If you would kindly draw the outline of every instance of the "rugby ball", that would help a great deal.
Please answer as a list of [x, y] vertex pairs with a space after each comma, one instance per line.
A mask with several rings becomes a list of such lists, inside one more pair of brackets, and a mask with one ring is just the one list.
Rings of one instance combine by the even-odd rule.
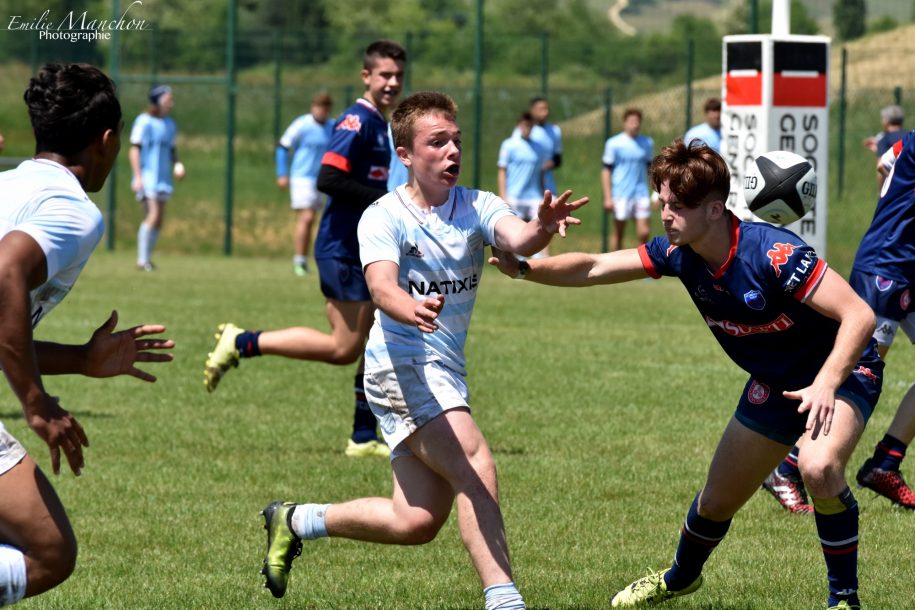
[[765, 153], [756, 158], [747, 171], [744, 181], [744, 195], [749, 210], [760, 219], [774, 224], [785, 225], [796, 221], [809, 212], [815, 205], [817, 192], [817, 177], [812, 164], [805, 158], [793, 152], [779, 150]]

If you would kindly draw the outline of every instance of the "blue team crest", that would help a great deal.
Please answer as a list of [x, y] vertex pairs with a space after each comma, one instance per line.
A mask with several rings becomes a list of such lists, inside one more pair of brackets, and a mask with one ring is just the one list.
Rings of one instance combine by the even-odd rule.
[[743, 295], [746, 303], [751, 309], [758, 310], [762, 310], [766, 305], [765, 299], [760, 291], [756, 290], [750, 290]]

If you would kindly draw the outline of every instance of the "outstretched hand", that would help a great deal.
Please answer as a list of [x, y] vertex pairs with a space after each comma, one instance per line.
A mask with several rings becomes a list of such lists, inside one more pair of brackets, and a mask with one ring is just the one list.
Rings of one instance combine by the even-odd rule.
[[572, 194], [572, 190], [567, 190], [555, 199], [550, 191], [546, 189], [543, 200], [538, 209], [538, 218], [545, 231], [552, 234], [559, 233], [562, 237], [566, 237], [566, 230], [569, 225], [582, 224], [580, 219], [572, 217], [571, 213], [588, 203], [589, 197], [583, 197], [572, 202], [568, 202]]
[[491, 246], [492, 256], [488, 258], [487, 262], [492, 265], [498, 268], [501, 273], [511, 278], [517, 278], [519, 274], [519, 259], [513, 253]]
[[135, 367], [136, 362], [167, 362], [173, 360], [172, 354], [152, 352], [148, 350], [171, 349], [176, 344], [171, 339], [145, 338], [149, 335], [159, 334], [166, 330], [165, 326], [154, 324], [140, 325], [114, 333], [118, 320], [118, 314], [113, 310], [111, 315], [107, 321], [95, 331], [87, 344], [87, 375], [100, 378], [109, 377], [126, 374], [148, 382], [156, 382], [156, 377]]

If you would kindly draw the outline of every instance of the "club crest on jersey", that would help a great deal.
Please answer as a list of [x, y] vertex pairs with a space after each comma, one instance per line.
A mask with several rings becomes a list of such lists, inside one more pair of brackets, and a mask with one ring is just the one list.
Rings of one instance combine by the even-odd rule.
[[746, 305], [752, 309], [759, 311], [765, 308], [766, 304], [766, 300], [760, 291], [756, 290], [750, 290], [743, 295]]
[[355, 114], [348, 114], [345, 118], [338, 123], [336, 129], [341, 130], [345, 130], [358, 132], [361, 128], [361, 122], [359, 116]]
[[911, 304], [910, 289], [905, 289], [900, 297], [900, 303], [902, 311], [908, 311]]
[[776, 277], [779, 277], [781, 273], [781, 267], [788, 262], [789, 257], [794, 253], [795, 246], [791, 244], [778, 242], [773, 245], [773, 248], [766, 253], [775, 272]]
[[421, 252], [416, 244], [412, 244], [408, 250], [405, 254], [405, 256], [408, 256], [420, 258], [424, 257], [424, 254]]
[[893, 286], [894, 283], [893, 280], [884, 278], [880, 276], [875, 276], [875, 285], [879, 292], [884, 292], [889, 291]]
[[770, 393], [770, 389], [766, 384], [753, 380], [749, 389], [748, 388], [747, 396], [750, 403], [757, 405], [762, 404], [768, 400]]

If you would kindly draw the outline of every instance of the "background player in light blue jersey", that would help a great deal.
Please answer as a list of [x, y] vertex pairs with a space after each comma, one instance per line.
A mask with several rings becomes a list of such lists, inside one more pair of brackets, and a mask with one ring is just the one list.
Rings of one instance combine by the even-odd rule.
[[[532, 118], [533, 124], [530, 135], [531, 140], [537, 143], [545, 152], [543, 164], [544, 178], [544, 187], [552, 193], [559, 193], [555, 180], [554, 171], [560, 167], [562, 159], [562, 139], [561, 130], [558, 125], [549, 122], [550, 110], [549, 103], [545, 97], [535, 96], [530, 101], [528, 111]], [[517, 136], [520, 130], [516, 127], [512, 135]]]
[[285, 592], [289, 570], [303, 540], [329, 536], [389, 544], [421, 544], [431, 541], [446, 522], [456, 501], [461, 537], [483, 584], [486, 609], [524, 609], [524, 602], [513, 581], [492, 455], [470, 412], [463, 350], [484, 262], [484, 248], [488, 244], [527, 256], [543, 248], [557, 232], [564, 236], [567, 226], [581, 222], [569, 215], [588, 199], [568, 203], [569, 190], [556, 200], [546, 195], [535, 219], [524, 223], [495, 194], [457, 187], [461, 159], [461, 133], [455, 121], [456, 105], [446, 94], [420, 91], [404, 100], [393, 114], [393, 129], [398, 155], [409, 169], [409, 181], [367, 208], [359, 224], [360, 254], [376, 311], [366, 351], [365, 391], [391, 452], [394, 488], [391, 499], [374, 497], [327, 505], [272, 502], [264, 511], [269, 535], [264, 568], [269, 589], [279, 597]]
[[[12, 170], [0, 174], [0, 269], [0, 364], [14, 398], [20, 403], [24, 421], [49, 447], [52, 471], [59, 475], [62, 453], [74, 474], [79, 475], [84, 465], [83, 448], [89, 444], [80, 422], [44, 387], [42, 375], [79, 374], [99, 378], [127, 375], [154, 382], [156, 377], [136, 368], [137, 363], [171, 361], [171, 354], [147, 351], [174, 347], [173, 341], [146, 337], [166, 330], [161, 325], [144, 325], [118, 332], [116, 311], [80, 346], [33, 340], [33, 327], [69, 293], [105, 230], [101, 213], [86, 193], [101, 190], [120, 150], [123, 119], [113, 82], [97, 68], [84, 64], [48, 64], [32, 79], [24, 95], [35, 137], [36, 155]], [[67, 514], [51, 483], [23, 447], [0, 423], [0, 607], [50, 590], [68, 578], [75, 567], [78, 545]]]
[[719, 98], [709, 98], [704, 105], [704, 111], [705, 121], [690, 128], [685, 134], [683, 139], [685, 143], [690, 144], [695, 140], [705, 144], [720, 154], [721, 154], [721, 110], [722, 106]]
[[[736, 408], [720, 439], [703, 486], [689, 507], [671, 567], [633, 582], [612, 598], [611, 607], [643, 607], [696, 591], [702, 584], [702, 567], [729, 530], [731, 520], [799, 437], [806, 441], [799, 466], [814, 499], [817, 532], [827, 570], [828, 608], [852, 610], [860, 607], [857, 592], [858, 505], [844, 477], [845, 467], [880, 396], [883, 366], [871, 336], [875, 326], [873, 312], [809, 245], [786, 229], [762, 223], [742, 222], [725, 208], [731, 179], [725, 160], [708, 146], [688, 146], [678, 139], [655, 159], [651, 168], [652, 184], [659, 193], [662, 221], [666, 234], [636, 248], [603, 254], [570, 253], [527, 263], [527, 280], [563, 287], [609, 284], [662, 275], [677, 277], [686, 289], [706, 324], [727, 355], [749, 375]], [[505, 256], [495, 261], [507, 275], [518, 276], [519, 264]], [[792, 587], [780, 573], [771, 586]]]
[[278, 142], [275, 153], [276, 161], [277, 184], [280, 189], [290, 188], [292, 208], [297, 212], [294, 240], [293, 271], [296, 275], [303, 276], [308, 272], [307, 260], [314, 220], [324, 207], [324, 196], [318, 191], [316, 182], [323, 156], [326, 151], [332, 135], [334, 122], [330, 118], [333, 101], [329, 94], [322, 92], [314, 96], [309, 113], [296, 118], [286, 130]]
[[501, 144], [497, 162], [498, 168], [498, 184], [499, 196], [509, 204], [523, 220], [530, 220], [536, 216], [544, 191], [544, 180], [543, 163], [548, 152], [532, 139], [533, 118], [529, 112], [524, 112], [519, 116], [515, 131], [512, 136], [504, 140]]
[[647, 243], [650, 232], [651, 207], [647, 177], [647, 169], [653, 157], [653, 139], [641, 134], [642, 112], [635, 108], [627, 108], [623, 114], [623, 130], [606, 141], [602, 157], [603, 167], [601, 174], [601, 181], [604, 199], [604, 209], [614, 215], [614, 229], [610, 236], [610, 251], [621, 249], [627, 220], [634, 220], [637, 238], [640, 243]]
[[185, 167], [178, 159], [176, 145], [177, 129], [174, 121], [169, 115], [174, 105], [172, 89], [165, 85], [159, 85], [152, 88], [149, 93], [150, 106], [135, 119], [130, 135], [130, 145], [129, 158], [133, 174], [132, 187], [139, 201], [143, 203], [146, 215], [138, 230], [137, 243], [138, 250], [137, 269], [145, 271], [154, 271], [151, 257], [159, 236], [164, 218], [166, 204], [173, 192], [172, 176], [179, 181], [185, 177]]

